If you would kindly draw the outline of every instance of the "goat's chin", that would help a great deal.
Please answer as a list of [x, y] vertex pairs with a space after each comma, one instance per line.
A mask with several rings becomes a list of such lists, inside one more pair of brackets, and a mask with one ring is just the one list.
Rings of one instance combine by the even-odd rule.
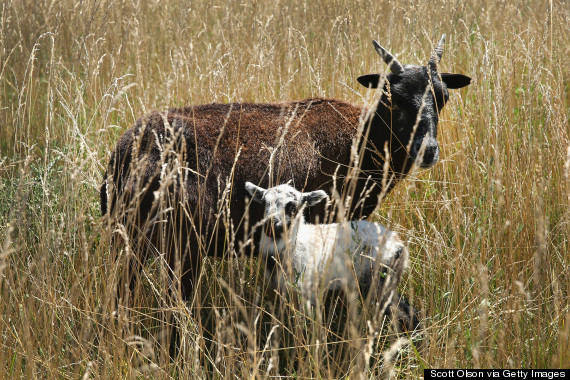
[[437, 157], [432, 160], [428, 162], [418, 158], [415, 159], [415, 165], [420, 168], [423, 169], [427, 169], [432, 167], [439, 162], [439, 157]]
[[429, 163], [423, 162], [422, 162], [418, 164], [419, 167], [423, 169], [427, 169], [433, 167], [438, 161], [439, 160], [435, 160]]
[[283, 238], [276, 238], [272, 236], [268, 236], [264, 230], [261, 235], [261, 239], [259, 243], [259, 249], [263, 255], [273, 255], [283, 250], [287, 247]]

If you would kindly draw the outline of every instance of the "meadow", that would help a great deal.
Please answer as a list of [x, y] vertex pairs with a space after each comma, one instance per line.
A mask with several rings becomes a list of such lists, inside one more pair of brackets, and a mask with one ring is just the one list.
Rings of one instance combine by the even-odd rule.
[[[563, 0], [452, 0], [418, 1], [322, 0], [190, 1], [86, 0], [82, 1], [6, 0], [0, 6], [0, 378], [265, 378], [281, 376], [288, 378], [370, 377], [423, 378], [423, 368], [570, 368], [570, 63], [570, 3]], [[375, 100], [355, 79], [360, 75], [387, 70], [370, 43], [375, 38], [403, 63], [425, 64], [442, 33], [448, 34], [440, 69], [472, 76], [471, 86], [450, 92], [450, 100], [440, 117], [438, 137], [442, 161], [430, 170], [415, 170], [388, 195], [372, 218], [400, 233], [410, 250], [410, 267], [399, 288], [421, 312], [423, 329], [418, 336], [394, 338], [391, 328], [367, 313], [351, 314], [349, 338], [330, 341], [328, 322], [319, 315], [302, 315], [293, 303], [277, 299], [265, 290], [259, 259], [227, 253], [224, 260], [207, 259], [193, 300], [174, 304], [163, 302], [164, 286], [151, 262], [142, 289], [123, 313], [116, 313], [113, 296], [121, 267], [99, 208], [99, 190], [109, 157], [120, 135], [146, 112], [193, 104], [243, 101], [274, 102], [324, 96], [362, 104]], [[169, 359], [164, 314], [175, 315], [183, 333], [182, 345], [174, 360]]]

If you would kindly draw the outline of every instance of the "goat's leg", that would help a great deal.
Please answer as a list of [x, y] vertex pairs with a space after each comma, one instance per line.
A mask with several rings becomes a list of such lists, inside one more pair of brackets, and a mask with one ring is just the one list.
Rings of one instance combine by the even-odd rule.
[[410, 332], [416, 330], [420, 324], [419, 313], [413, 306], [409, 304], [408, 300], [397, 291], [404, 270], [408, 255], [407, 250], [402, 247], [394, 256], [392, 260], [387, 266], [388, 268], [382, 272], [380, 276], [376, 276], [372, 282], [375, 289], [377, 289], [377, 293], [369, 296], [377, 297], [379, 307], [382, 308], [382, 312], [389, 317], [395, 322], [399, 332]]
[[416, 330], [420, 327], [420, 316], [418, 310], [413, 307], [404, 296], [403, 296], [398, 292], [396, 292], [392, 300], [391, 309], [392, 307], [392, 316], [397, 324], [398, 330], [401, 332], [412, 332]]

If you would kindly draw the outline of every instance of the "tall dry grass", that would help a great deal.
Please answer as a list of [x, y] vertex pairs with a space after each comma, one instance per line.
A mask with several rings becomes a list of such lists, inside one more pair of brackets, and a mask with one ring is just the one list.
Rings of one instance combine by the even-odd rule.
[[[128, 376], [266, 377], [279, 374], [292, 377], [367, 376], [378, 372], [403, 377], [421, 377], [423, 367], [561, 368], [570, 364], [570, 137], [570, 67], [566, 59], [570, 54], [570, 9], [566, 1], [411, 1], [394, 4], [387, 1], [256, 1], [252, 2], [36, 1], [3, 1], [0, 16], [0, 378], [120, 378]], [[424, 64], [441, 32], [448, 35], [442, 70], [465, 73], [475, 80], [466, 90], [454, 91], [440, 121], [441, 162], [432, 170], [413, 173], [390, 194], [379, 210], [377, 219], [407, 237], [412, 265], [400, 289], [423, 313], [423, 347], [416, 352], [409, 342], [385, 338], [391, 331], [368, 326], [365, 315], [356, 315], [349, 342], [332, 345], [323, 315], [305, 316], [293, 305], [266, 294], [256, 259], [208, 260], [194, 302], [163, 308], [159, 297], [166, 292], [152, 263], [141, 292], [125, 313], [117, 313], [112, 300], [118, 271], [99, 212], [98, 189], [108, 157], [119, 135], [147, 110], [211, 102], [288, 100], [321, 95], [362, 103], [365, 93], [355, 80], [358, 75], [386, 70], [369, 43], [374, 37], [406, 63]], [[171, 311], [179, 320], [184, 342], [175, 361], [168, 361], [163, 314]]]

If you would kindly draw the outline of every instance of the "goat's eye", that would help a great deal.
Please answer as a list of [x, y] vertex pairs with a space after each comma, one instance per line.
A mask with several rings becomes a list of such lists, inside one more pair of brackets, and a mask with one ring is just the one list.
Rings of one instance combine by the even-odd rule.
[[285, 206], [285, 211], [287, 215], [291, 215], [295, 213], [297, 211], [297, 207], [295, 203], [293, 202], [288, 202]]

